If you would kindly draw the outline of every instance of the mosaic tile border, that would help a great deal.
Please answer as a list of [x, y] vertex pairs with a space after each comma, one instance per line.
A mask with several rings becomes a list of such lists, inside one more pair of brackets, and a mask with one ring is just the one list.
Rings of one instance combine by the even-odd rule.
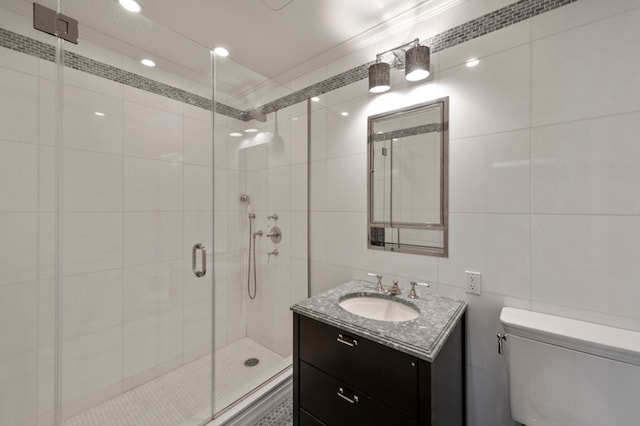
[[279, 426], [292, 425], [293, 411], [293, 405], [292, 396], [290, 395], [281, 403], [261, 419], [257, 422], [256, 426]]
[[[195, 94], [113, 66], [66, 50], [64, 60], [65, 66], [135, 88], [159, 95], [207, 110], [212, 111], [212, 99]], [[4, 47], [18, 52], [23, 53], [51, 62], [55, 62], [55, 49], [52, 45], [0, 28], [0, 47]], [[215, 112], [244, 121], [249, 121], [248, 113], [221, 103], [215, 102]]]
[[[552, 10], [573, 3], [579, 0], [521, 0], [423, 40], [421, 44], [429, 46], [433, 53], [452, 47]], [[67, 51], [65, 55], [65, 64], [69, 67], [133, 87], [208, 110], [212, 110], [211, 100], [206, 98], [107, 64]], [[265, 115], [356, 82], [368, 78], [368, 68], [375, 61], [371, 61], [263, 105], [259, 108]], [[51, 62], [55, 61], [55, 50], [53, 46], [25, 36], [0, 28], [0, 46], [19, 52], [28, 54]], [[243, 111], [221, 103], [215, 102], [215, 112], [242, 121], [248, 121], [252, 119], [248, 111]]]
[[430, 133], [438, 133], [442, 131], [442, 125], [439, 123], [430, 123], [423, 125], [416, 126], [409, 128], [405, 128], [384, 133], [378, 133], [374, 135], [374, 141], [382, 141], [411, 136]]
[[[579, 1], [577, 0], [522, 0], [506, 6], [421, 41], [421, 44], [429, 46], [432, 54], [479, 37], [555, 9]], [[376, 61], [371, 61], [325, 80], [270, 102], [260, 107], [263, 112], [270, 113], [303, 101], [311, 97], [320, 95], [356, 82], [368, 78], [368, 67]]]

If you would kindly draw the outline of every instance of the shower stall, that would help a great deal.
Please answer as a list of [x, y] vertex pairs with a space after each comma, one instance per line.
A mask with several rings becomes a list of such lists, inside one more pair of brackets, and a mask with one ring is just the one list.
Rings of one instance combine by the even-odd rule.
[[[142, 16], [123, 11], [114, 0], [40, 0], [38, 4], [79, 21], [78, 44], [33, 29], [33, 3], [23, 0], [0, 0], [0, 347], [0, 425], [202, 425], [285, 376], [292, 360], [290, 305], [308, 296], [307, 102], [263, 113], [259, 107], [290, 92], [227, 58], [212, 56], [211, 46], [202, 46]], [[254, 216], [251, 233], [262, 232], [249, 247], [249, 214]], [[153, 69], [140, 64], [142, 58], [154, 60]], [[281, 238], [271, 238], [277, 226]]]

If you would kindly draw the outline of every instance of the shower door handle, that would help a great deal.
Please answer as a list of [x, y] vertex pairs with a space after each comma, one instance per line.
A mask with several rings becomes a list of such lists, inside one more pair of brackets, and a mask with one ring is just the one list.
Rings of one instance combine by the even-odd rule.
[[[206, 248], [202, 243], [198, 243], [193, 246], [192, 253], [192, 268], [193, 272], [196, 277], [203, 277], [206, 273]], [[202, 270], [197, 270], [197, 259], [196, 252], [201, 249], [201, 254]]]

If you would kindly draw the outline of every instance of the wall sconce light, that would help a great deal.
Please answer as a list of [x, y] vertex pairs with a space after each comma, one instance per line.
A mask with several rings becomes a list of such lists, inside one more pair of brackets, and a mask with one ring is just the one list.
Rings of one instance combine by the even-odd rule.
[[372, 93], [380, 93], [388, 91], [390, 88], [390, 64], [383, 62], [377, 62], [370, 66], [368, 71], [369, 75], [369, 91]]
[[405, 78], [409, 81], [419, 81], [427, 78], [430, 74], [430, 49], [426, 46], [417, 45], [406, 52], [405, 63]]
[[[430, 75], [430, 48], [419, 44], [419, 38], [410, 42], [400, 45], [376, 55], [376, 62], [369, 67], [369, 91], [372, 93], [380, 93], [385, 92], [390, 89], [390, 71], [391, 67], [405, 70], [405, 78], [409, 81], [417, 81], [425, 79]], [[384, 54], [393, 53], [392, 63], [381, 61]], [[407, 50], [403, 49], [408, 46], [413, 46]]]

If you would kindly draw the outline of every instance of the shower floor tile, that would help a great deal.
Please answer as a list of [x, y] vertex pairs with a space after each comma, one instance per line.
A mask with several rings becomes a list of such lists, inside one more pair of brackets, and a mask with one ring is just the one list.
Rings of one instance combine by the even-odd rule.
[[[210, 406], [211, 356], [205, 356], [157, 378], [65, 421], [64, 426], [176, 426], [188, 421], [192, 416], [208, 411]], [[215, 359], [216, 368], [215, 387], [216, 400], [229, 400], [229, 396], [242, 393], [255, 385], [252, 381], [257, 377], [269, 375], [271, 371], [280, 367], [284, 358], [248, 338], [244, 338], [217, 351]], [[244, 367], [244, 361], [249, 358], [257, 358], [261, 361], [254, 367]]]

